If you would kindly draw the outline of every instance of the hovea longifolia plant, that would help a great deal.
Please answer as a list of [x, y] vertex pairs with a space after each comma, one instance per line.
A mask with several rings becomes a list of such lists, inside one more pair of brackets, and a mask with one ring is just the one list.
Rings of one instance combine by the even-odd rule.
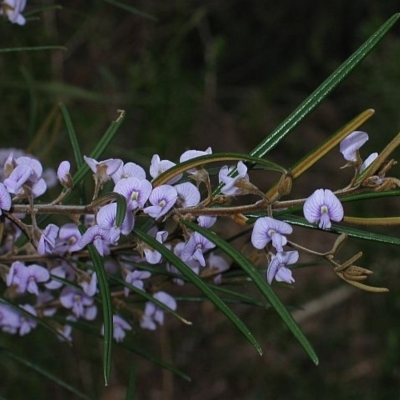
[[[116, 117], [90, 154], [83, 154], [69, 112], [64, 104], [59, 105], [69, 136], [75, 160], [60, 160], [53, 170], [45, 170], [37, 156], [14, 149], [1, 151], [0, 213], [1, 219], [0, 289], [0, 335], [24, 336], [36, 329], [47, 330], [67, 346], [74, 344], [74, 333], [80, 330], [102, 338], [104, 384], [109, 384], [114, 346], [118, 345], [147, 357], [145, 350], [135, 347], [134, 334], [137, 330], [156, 330], [169, 318], [176, 318], [187, 326], [192, 324], [180, 311], [178, 298], [181, 293], [201, 292], [204, 300], [211, 302], [261, 355], [262, 349], [253, 334], [230, 306], [230, 302], [241, 302], [274, 309], [314, 363], [318, 363], [317, 355], [300, 328], [274, 291], [274, 287], [296, 287], [296, 270], [305, 255], [328, 265], [336, 276], [347, 284], [370, 293], [384, 293], [388, 282], [381, 282], [382, 287], [370, 283], [371, 269], [363, 264], [361, 249], [345, 260], [337, 252], [353, 238], [399, 245], [398, 237], [374, 233], [374, 226], [399, 225], [399, 217], [364, 217], [347, 215], [346, 203], [399, 195], [399, 179], [391, 173], [396, 162], [393, 152], [400, 143], [400, 135], [395, 136], [385, 147], [366, 157], [361, 148], [370, 136], [361, 127], [375, 112], [371, 109], [362, 112], [298, 162], [288, 167], [268, 160], [275, 146], [294, 130], [365, 57], [378, 43], [399, 18], [397, 13], [377, 31], [257, 147], [247, 154], [231, 153], [214, 153], [211, 148], [184, 150], [178, 160], [167, 160], [157, 154], [152, 156], [149, 169], [145, 169], [133, 159], [104, 158], [103, 154], [124, 122], [126, 111], [116, 110]], [[322, 187], [318, 186], [304, 198], [293, 198], [292, 189], [314, 164], [333, 149], [342, 159], [344, 167], [352, 170], [351, 177], [344, 187], [334, 187], [329, 181]], [[2, 345], [1, 354], [28, 366], [82, 398], [88, 397], [58, 377]], [[14, 24], [25, 25], [25, 0], [2, 0], [0, 7], [0, 15]], [[291, 238], [298, 227], [319, 231], [330, 246], [324, 253], [307, 244]], [[255, 172], [276, 177], [275, 182], [268, 186], [256, 185], [252, 178]], [[241, 293], [241, 285], [250, 283], [262, 294], [262, 300]], [[220, 220], [229, 220], [240, 228], [235, 236], [220, 228]], [[45, 46], [36, 48], [1, 48], [0, 52], [48, 50], [59, 46]], [[160, 360], [155, 360], [160, 366], [187, 378], [183, 372]], [[50, 187], [57, 188], [58, 194], [47, 201], [43, 201]], [[238, 236], [242, 239], [240, 246], [235, 240]]]

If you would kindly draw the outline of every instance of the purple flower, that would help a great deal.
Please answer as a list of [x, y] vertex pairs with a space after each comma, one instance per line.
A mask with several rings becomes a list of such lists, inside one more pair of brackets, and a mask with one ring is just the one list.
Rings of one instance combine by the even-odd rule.
[[97, 308], [94, 304], [94, 299], [83, 292], [75, 288], [67, 286], [63, 289], [60, 295], [60, 302], [62, 306], [68, 309], [71, 309], [74, 315], [78, 318], [82, 317], [88, 320], [93, 320], [96, 316]]
[[11, 207], [12, 204], [11, 197], [9, 193], [3, 183], [0, 183], [0, 215], [2, 215], [2, 210], [4, 210], [9, 211]]
[[109, 180], [112, 176], [123, 164], [122, 160], [118, 159], [109, 159], [102, 161], [98, 162], [98, 161], [90, 157], [84, 156], [85, 161], [91, 169], [95, 177], [95, 181], [101, 184]]
[[[32, 329], [36, 328], [37, 324], [37, 323], [34, 319], [30, 318], [24, 314], [21, 313], [19, 316], [19, 336], [23, 336], [29, 333]], [[20, 307], [29, 313], [35, 316], [37, 316], [36, 309], [29, 304], [24, 304], [26, 305], [21, 305]]]
[[26, 0], [4, 0], [0, 6], [0, 15], [6, 15], [10, 22], [15, 23], [19, 25], [24, 25], [26, 22], [26, 20], [22, 14], [22, 12], [26, 5]]
[[4, 184], [8, 191], [13, 194], [19, 194], [23, 192], [22, 186], [28, 181], [32, 173], [32, 169], [25, 165], [21, 165], [14, 168], [9, 176], [4, 180]]
[[340, 144], [340, 151], [343, 155], [346, 160], [354, 162], [357, 160], [357, 152], [361, 147], [369, 138], [367, 133], [360, 131], [354, 131], [345, 138]]
[[20, 324], [19, 319], [19, 315], [10, 307], [4, 304], [0, 304], [0, 328], [4, 331], [12, 334], [16, 333], [18, 328]]
[[50, 275], [47, 269], [41, 266], [34, 264], [26, 266], [21, 262], [17, 261], [12, 263], [6, 279], [7, 286], [17, 286], [17, 293], [24, 293], [27, 291], [38, 296], [39, 292], [37, 283], [49, 281]]
[[[143, 283], [143, 279], [148, 279], [151, 275], [151, 273], [147, 271], [142, 271], [136, 270], [131, 272], [130, 272], [126, 275], [125, 280], [127, 283], [141, 290], [143, 290], [144, 285]], [[128, 297], [130, 289], [126, 287], [124, 287], [124, 295]]]
[[184, 207], [184, 208], [196, 206], [200, 203], [201, 197], [199, 190], [196, 186], [189, 182], [183, 182], [185, 183], [178, 184], [173, 187], [177, 190], [178, 197], [177, 201], [179, 207]]
[[296, 251], [290, 251], [286, 252], [279, 252], [273, 256], [267, 270], [267, 280], [270, 285], [274, 277], [278, 282], [294, 283], [294, 278], [292, 277], [292, 273], [290, 269], [286, 268], [286, 265], [295, 264], [298, 260], [300, 254]]
[[[96, 294], [97, 288], [97, 277], [96, 272], [93, 272], [90, 277], [90, 280], [82, 279], [79, 283], [79, 284], [82, 288], [85, 294], [91, 297], [92, 297]], [[85, 278], [89, 278], [86, 275]]]
[[174, 205], [176, 201], [178, 196], [177, 192], [173, 186], [167, 185], [162, 185], [153, 189], [153, 190], [149, 198], [149, 200], [152, 205], [145, 208], [143, 211], [150, 216], [155, 219], [156, 219], [166, 214]]
[[251, 241], [254, 247], [258, 249], [263, 249], [271, 241], [274, 248], [279, 252], [283, 251], [283, 246], [286, 245], [287, 241], [286, 237], [284, 235], [292, 233], [293, 229], [288, 223], [282, 221], [276, 220], [270, 217], [261, 217], [255, 222], [251, 238]]
[[[209, 146], [205, 151], [191, 150], [185, 151], [180, 157], [180, 163], [202, 156], [212, 154], [212, 150]], [[186, 171], [190, 174], [195, 175], [196, 175], [196, 168], [193, 168]]]
[[[164, 311], [152, 302], [146, 302], [145, 310], [140, 322], [140, 326], [145, 329], [156, 330], [156, 322], [162, 325], [164, 321]], [[164, 304], [172, 310], [176, 310], [177, 306], [175, 299], [171, 296], [165, 292], [160, 291], [160, 292], [155, 293], [153, 297]]]
[[[160, 263], [162, 256], [160, 253], [152, 248], [146, 247], [145, 246], [143, 252], [144, 250], [145, 257], [147, 262], [151, 264], [156, 264]], [[164, 243], [168, 236], [168, 232], [166, 231], [158, 231], [156, 235], [156, 240], [160, 243]]]
[[62, 265], [61, 265], [51, 269], [50, 274], [50, 280], [46, 283], [44, 285], [47, 289], [52, 290], [56, 290], [62, 287], [64, 283], [59, 280], [53, 278], [53, 277], [58, 278], [65, 279], [67, 274], [66, 271]]
[[140, 180], [145, 179], [146, 179], [146, 173], [144, 169], [138, 165], [132, 162], [129, 162], [125, 164], [120, 166], [118, 170], [112, 175], [112, 178], [115, 184], [121, 180], [121, 179], [132, 178], [136, 178]]
[[70, 253], [81, 250], [81, 247], [79, 245], [79, 241], [82, 236], [80, 232], [78, 227], [73, 223], [68, 223], [61, 226], [58, 235], [58, 240], [56, 244], [55, 252], [58, 254]]
[[53, 250], [55, 249], [56, 245], [56, 239], [59, 231], [59, 227], [53, 224], [49, 224], [44, 230], [42, 233], [38, 243], [37, 250], [39, 255], [48, 255], [53, 254]]
[[338, 222], [342, 220], [344, 215], [344, 212], [342, 204], [332, 191], [328, 189], [318, 189], [305, 201], [303, 209], [305, 218], [311, 223], [319, 222], [319, 229], [329, 229], [331, 226], [331, 220]]
[[103, 206], [98, 212], [96, 220], [99, 227], [105, 230], [112, 230], [116, 232], [120, 233], [127, 235], [131, 232], [134, 226], [134, 218], [132, 212], [128, 210], [120, 227], [117, 227], [116, 223], [117, 213], [117, 203], [113, 203]]
[[217, 220], [217, 218], [216, 217], [208, 216], [199, 216], [197, 219], [199, 226], [203, 227], [207, 229], [214, 225]]
[[[120, 342], [125, 338], [127, 329], [128, 330], [132, 330], [132, 329], [131, 325], [126, 322], [123, 318], [118, 315], [113, 315], [113, 335], [114, 339], [118, 342]], [[101, 334], [104, 335], [104, 323], [101, 329]]]
[[207, 264], [211, 271], [214, 276], [215, 273], [215, 276], [213, 280], [214, 284], [220, 284], [222, 279], [222, 273], [228, 270], [230, 267], [229, 263], [222, 257], [214, 254], [215, 253], [211, 253], [209, 257], [208, 256]]
[[78, 243], [81, 249], [87, 246], [88, 244], [93, 243], [98, 252], [102, 256], [111, 254], [110, 253], [109, 245], [115, 245], [119, 239], [119, 233], [115, 230], [108, 230], [100, 228], [98, 225], [94, 225], [87, 230], [82, 236]]
[[70, 173], [70, 165], [69, 161], [62, 161], [59, 166], [57, 170], [57, 176], [59, 181], [64, 187], [68, 188], [72, 188], [73, 186], [73, 182], [72, 177]]
[[216, 245], [196, 231], [190, 237], [188, 241], [183, 249], [181, 253], [181, 259], [186, 262], [193, 259], [199, 262], [202, 267], [206, 265], [203, 253], [215, 247]]
[[237, 165], [237, 174], [234, 176], [230, 176], [230, 174], [234, 168], [226, 166], [222, 167], [219, 173], [219, 182], [225, 184], [221, 189], [221, 193], [222, 193], [228, 196], [234, 196], [242, 193], [242, 191], [237, 185], [240, 181], [244, 181], [248, 182], [249, 178], [247, 172], [247, 168], [245, 164], [240, 160]]
[[[159, 156], [157, 154], [152, 157], [150, 168], [150, 174], [152, 178], [156, 178], [164, 172], [169, 169], [175, 166], [176, 164], [168, 160], [161, 160]], [[182, 175], [181, 173], [173, 178], [169, 181], [168, 180], [168, 184], [172, 184], [177, 182], [181, 179]]]
[[135, 210], [139, 208], [143, 208], [150, 195], [152, 191], [152, 184], [145, 179], [140, 179], [133, 177], [129, 178], [119, 180], [114, 188], [114, 192], [119, 193], [125, 197], [127, 201], [127, 206], [128, 210]]
[[362, 172], [370, 166], [375, 160], [378, 156], [378, 154], [379, 153], [375, 152], [371, 154], [365, 160], [362, 164], [360, 168], [360, 173]]

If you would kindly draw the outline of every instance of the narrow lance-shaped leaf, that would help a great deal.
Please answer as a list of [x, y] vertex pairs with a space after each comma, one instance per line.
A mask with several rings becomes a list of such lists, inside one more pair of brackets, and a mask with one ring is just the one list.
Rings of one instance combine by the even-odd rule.
[[294, 319], [281, 302], [272, 289], [254, 266], [242, 253], [220, 238], [216, 234], [193, 223], [185, 220], [181, 220], [182, 223], [191, 229], [198, 232], [211, 241], [219, 248], [232, 258], [245, 272], [252, 280], [282, 319], [289, 329], [299, 342], [314, 363], [318, 365], [318, 358], [314, 350]]
[[182, 274], [187, 279], [209, 298], [209, 299], [236, 327], [256, 349], [262, 355], [262, 349], [252, 334], [242, 321], [237, 316], [209, 287], [204, 281], [200, 278], [179, 258], [162, 244], [146, 233], [138, 229], [135, 229], [135, 233], [141, 240], [149, 245], [162, 254], [166, 260], [170, 262], [173, 266], [179, 270]]

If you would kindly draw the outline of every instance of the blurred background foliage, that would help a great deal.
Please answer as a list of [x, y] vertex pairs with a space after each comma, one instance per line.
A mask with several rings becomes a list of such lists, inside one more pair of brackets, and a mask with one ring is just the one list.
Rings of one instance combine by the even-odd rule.
[[[176, 159], [186, 149], [212, 147], [214, 151], [250, 151], [388, 18], [399, 10], [397, 1], [337, 0], [327, 3], [312, 0], [302, 1], [228, 0], [124, 1], [130, 10], [113, 0], [70, 1], [28, 1], [26, 26], [20, 27], [0, 20], [0, 49], [52, 45], [65, 46], [66, 50], [0, 52], [0, 112], [1, 146], [23, 148], [40, 157], [46, 166], [57, 166], [61, 160], [73, 158], [58, 102], [63, 101], [68, 107], [84, 153], [89, 153], [119, 109], [126, 110], [126, 120], [106, 155], [131, 160], [147, 166], [153, 153], [159, 153], [163, 158]], [[154, 332], [135, 332], [134, 341], [158, 356], [172, 362], [193, 378], [188, 383], [135, 356], [138, 399], [145, 399], [334, 399], [397, 399], [400, 392], [400, 329], [397, 321], [400, 305], [400, 290], [398, 266], [399, 249], [353, 241], [350, 250], [365, 252], [361, 264], [375, 271], [375, 282], [390, 289], [390, 294], [373, 295], [347, 287], [327, 269], [319, 266], [297, 270], [295, 290], [276, 289], [293, 312], [313, 344], [321, 360], [319, 368], [313, 365], [274, 314], [242, 305], [235, 308], [254, 331], [264, 346], [265, 355], [261, 358], [209, 304], [179, 304], [179, 310], [195, 323], [190, 328], [170, 318], [164, 329]], [[332, 94], [270, 157], [288, 167], [365, 108], [374, 108], [377, 114], [362, 128], [371, 134], [364, 154], [382, 148], [399, 130], [400, 38], [398, 25], [339, 89]], [[1, 335], [0, 342], [55, 373], [97, 399], [124, 399], [132, 357], [127, 351], [117, 350], [112, 384], [107, 389], [102, 386], [101, 344], [88, 335], [77, 335], [72, 349], [40, 329], [23, 338]], [[8, 399], [73, 399], [70, 393], [6, 357], [0, 357], [0, 395]], [[328, 157], [301, 180], [298, 192], [303, 195], [320, 186], [335, 188], [346, 181], [339, 169], [343, 162], [338, 152]], [[353, 210], [368, 215], [398, 210], [395, 200], [386, 207], [365, 205]], [[324, 247], [320, 237], [298, 229], [298, 239]], [[303, 311], [298, 307], [307, 304]]]

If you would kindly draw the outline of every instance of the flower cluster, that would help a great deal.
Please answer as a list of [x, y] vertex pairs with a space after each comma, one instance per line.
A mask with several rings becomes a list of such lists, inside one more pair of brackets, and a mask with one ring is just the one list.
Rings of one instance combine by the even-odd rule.
[[[286, 203], [278, 199], [273, 202], [250, 182], [248, 167], [242, 160], [235, 166], [222, 166], [217, 174], [211, 177], [200, 161], [212, 158], [212, 151], [210, 147], [204, 151], [190, 150], [183, 153], [178, 164], [153, 155], [148, 173], [138, 164], [117, 159], [98, 160], [85, 156], [84, 160], [92, 172], [95, 186], [92, 203], [84, 206], [69, 206], [66, 197], [74, 188], [70, 162], [61, 162], [56, 175], [63, 189], [57, 199], [48, 204], [33, 205], [36, 198], [43, 195], [49, 186], [43, 176], [43, 168], [40, 161], [30, 156], [12, 151], [4, 156], [2, 181], [0, 185], [0, 213], [5, 220], [0, 270], [6, 289], [3, 296], [8, 302], [0, 303], [0, 330], [14, 334], [25, 335], [37, 326], [38, 319], [56, 316], [65, 322], [59, 326], [60, 338], [71, 340], [72, 326], [78, 319], [93, 321], [97, 319], [99, 290], [96, 269], [87, 246], [92, 246], [103, 259], [107, 274], [119, 284], [113, 288], [114, 326], [114, 339], [121, 342], [136, 322], [141, 328], [153, 330], [163, 323], [166, 311], [176, 311], [178, 303], [169, 291], [185, 284], [187, 280], [172, 263], [163, 257], [162, 247], [183, 262], [196, 275], [215, 284], [224, 284], [230, 269], [230, 261], [217, 253], [215, 243], [197, 231], [188, 229], [181, 221], [190, 220], [203, 229], [212, 230], [219, 218], [228, 215], [238, 222], [247, 224], [252, 221], [242, 214], [247, 211], [257, 211], [262, 213], [254, 222], [250, 240], [255, 252], [262, 255], [261, 267], [266, 266], [266, 280], [270, 285], [274, 280], [290, 284], [295, 283], [291, 267], [299, 261], [300, 252], [308, 250], [289, 240], [294, 228], [289, 222], [274, 216], [274, 209], [283, 210]], [[340, 222], [345, 216], [339, 196], [329, 189], [317, 189], [307, 199], [298, 201], [295, 205], [302, 204], [305, 220], [322, 230], [332, 229], [332, 222]], [[341, 142], [340, 151], [359, 174], [368, 167], [369, 163], [363, 163], [357, 151], [368, 137], [365, 133], [356, 131]], [[44, 213], [53, 214], [62, 213], [71, 217], [72, 222], [58, 224], [56, 220], [46, 225], [36, 217], [42, 208]], [[326, 258], [341, 278], [350, 281], [345, 274], [347, 268], [353, 268], [351, 263], [340, 265], [330, 252]], [[237, 196], [262, 197], [248, 205], [232, 205]], [[146, 232], [153, 241], [145, 241], [136, 234], [136, 229]], [[17, 248], [16, 239], [22, 235], [30, 241], [23, 246]], [[126, 207], [120, 207], [116, 197], [125, 203]], [[218, 188], [215, 192], [211, 189], [213, 181]], [[156, 250], [148, 243], [158, 243]], [[138, 299], [146, 301], [141, 307]], [[160, 282], [160, 274], [166, 278]], [[184, 162], [187, 168], [179, 167]]]

